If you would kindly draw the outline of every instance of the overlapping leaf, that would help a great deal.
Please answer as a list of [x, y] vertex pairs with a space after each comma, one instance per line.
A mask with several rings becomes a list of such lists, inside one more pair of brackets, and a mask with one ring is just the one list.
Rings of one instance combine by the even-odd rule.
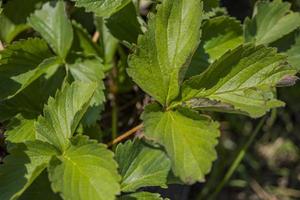
[[269, 48], [262, 46], [255, 47], [251, 45], [245, 46], [241, 46], [232, 51], [230, 51], [209, 67], [205, 72], [200, 75], [195, 76], [186, 81], [183, 86], [183, 92], [182, 97], [185, 105], [195, 108], [202, 108], [212, 107], [216, 109], [221, 108], [222, 111], [227, 111], [238, 110], [247, 114], [253, 117], [259, 117], [265, 114], [271, 108], [284, 105], [283, 102], [276, 100], [271, 90], [283, 80], [290, 80], [293, 84], [296, 70], [288, 64], [285, 56], [276, 53], [275, 49]]
[[255, 42], [257, 45], [262, 44], [268, 44], [277, 40], [300, 27], [300, 14], [290, 10], [290, 4], [286, 2], [282, 2], [282, 0], [275, 0], [271, 2], [265, 1], [258, 1], [256, 5], [255, 11], [254, 11], [252, 19], [245, 19], [245, 30], [244, 34], [246, 42]]
[[47, 104], [44, 109], [44, 114], [38, 118], [36, 125], [36, 130], [37, 138], [43, 141], [45, 141], [53, 145], [62, 151], [66, 149], [69, 144], [69, 140], [73, 134], [79, 123], [81, 119], [86, 111], [95, 92], [96, 84], [92, 83], [75, 82], [71, 85], [66, 85], [62, 91], [58, 92], [55, 98], [50, 97]]
[[30, 142], [24, 144], [20, 144], [10, 151], [10, 155], [5, 158], [3, 165], [0, 165], [0, 199], [6, 200], [13, 199], [17, 199], [31, 184], [35, 179], [46, 167], [48, 163], [53, 155], [57, 154], [55, 148], [46, 143], [38, 141]]
[[49, 2], [44, 4], [41, 10], [38, 10], [28, 18], [28, 21], [33, 28], [42, 35], [43, 38], [47, 41], [57, 55], [58, 54], [64, 60], [72, 44], [73, 38], [73, 32], [71, 23], [68, 19], [65, 9], [65, 2], [61, 1], [54, 2]]
[[166, 187], [167, 177], [169, 173], [170, 167], [170, 163], [169, 159], [166, 155], [162, 150], [153, 148], [136, 139], [133, 141], [129, 141], [124, 144], [119, 144], [116, 151], [116, 159], [119, 165], [119, 170], [122, 177], [121, 188], [123, 192], [133, 192], [142, 187], [155, 186]]
[[156, 103], [151, 105], [147, 106], [142, 118], [144, 120], [145, 132], [145, 137], [154, 141], [164, 146], [171, 160], [174, 174], [179, 177], [183, 182], [191, 184], [197, 181], [204, 181], [204, 177], [210, 170], [213, 162], [216, 158], [216, 154], [215, 147], [218, 142], [217, 137], [219, 136], [218, 123], [212, 121], [209, 117], [200, 115], [198, 113], [185, 109], [180, 109], [177, 111], [169, 111], [163, 112], [161, 108]]
[[299, 35], [296, 39], [295, 43], [286, 53], [286, 54], [288, 57], [288, 61], [293, 67], [297, 68], [298, 71], [300, 71], [300, 37]]
[[138, 39], [138, 44], [137, 51], [130, 57], [128, 73], [139, 86], [162, 104], [167, 105], [178, 96], [179, 92], [180, 83], [184, 77], [187, 66], [191, 58], [199, 43], [200, 37], [200, 30], [202, 14], [202, 3], [198, 0], [165, 0], [158, 7], [156, 17], [151, 13], [148, 24], [148, 31]]
[[84, 136], [80, 136], [73, 139], [70, 148], [66, 150], [66, 152], [57, 159], [52, 161], [50, 167], [49, 166], [50, 179], [52, 183], [52, 187], [55, 192], [60, 192], [63, 199], [82, 200], [111, 200], [115, 199], [115, 195], [119, 194], [120, 190], [119, 181], [120, 178], [117, 172], [117, 165], [113, 158], [113, 153], [106, 149], [106, 147], [93, 141], [88, 141]]
[[109, 16], [118, 11], [128, 4], [131, 1], [129, 0], [71, 0], [74, 1], [76, 6], [80, 7], [84, 7], [88, 12], [93, 12], [98, 16], [102, 17], [106, 17]]

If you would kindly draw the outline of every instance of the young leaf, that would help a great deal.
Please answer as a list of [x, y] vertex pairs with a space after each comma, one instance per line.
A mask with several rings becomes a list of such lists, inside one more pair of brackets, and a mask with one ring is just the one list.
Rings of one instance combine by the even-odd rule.
[[74, 1], [76, 6], [80, 7], [84, 7], [88, 12], [94, 12], [97, 16], [102, 17], [107, 17], [118, 11], [128, 4], [131, 1], [129, 0], [71, 0]]
[[288, 77], [292, 78], [296, 71], [295, 69], [289, 66], [284, 55], [277, 54], [275, 49], [269, 48], [262, 46], [255, 47], [251, 45], [245, 45], [228, 52], [208, 68], [205, 72], [200, 75], [195, 76], [186, 81], [183, 85], [183, 92], [182, 97], [185, 105], [195, 108], [207, 107], [197, 103], [198, 100], [208, 99], [212, 101], [216, 101], [219, 103], [214, 103], [207, 106], [208, 108], [214, 104], [218, 106], [223, 104], [222, 109], [224, 111], [235, 109], [248, 114], [252, 117], [259, 117], [263, 115], [271, 108], [285, 105], [283, 103], [275, 99], [272, 93], [272, 89], [282, 80]]
[[32, 81], [31, 80], [34, 75], [38, 69], [40, 64], [43, 60], [52, 56], [52, 55], [43, 39], [30, 39], [17, 42], [10, 45], [4, 50], [0, 52], [0, 72], [0, 101], [6, 98], [10, 98], [23, 89], [24, 89], [25, 85], [29, 85]]
[[94, 94], [92, 100], [91, 98], [90, 106], [92, 106], [88, 109], [87, 113], [84, 118], [83, 121], [85, 125], [89, 126], [93, 124], [98, 120], [100, 112], [102, 111], [103, 105], [102, 105], [105, 100], [104, 92], [103, 91], [105, 88], [103, 81], [104, 77], [105, 77], [104, 72], [104, 67], [101, 60], [96, 58], [90, 58], [82, 59], [78, 58], [75, 62], [75, 63], [68, 65], [68, 67], [75, 81], [79, 81], [87, 83], [97, 83], [97, 87]]
[[111, 200], [115, 199], [115, 195], [119, 194], [120, 190], [120, 187], [118, 182], [120, 178], [117, 172], [117, 165], [113, 158], [113, 153], [106, 149], [105, 145], [98, 144], [94, 141], [89, 141], [86, 137], [80, 136], [73, 139], [70, 147], [66, 150], [64, 154], [51, 162], [49, 169], [49, 175], [53, 190], [60, 193], [63, 199], [82, 200]]
[[300, 13], [292, 12], [290, 9], [290, 3], [284, 2], [281, 0], [275, 0], [271, 2], [265, 1], [258, 1], [256, 5], [255, 11], [254, 11], [252, 19], [247, 18], [245, 21], [244, 34], [246, 42], [255, 42], [257, 45], [262, 44], [269, 44], [279, 39], [300, 27]]
[[158, 7], [156, 17], [151, 13], [149, 20], [149, 27], [147, 32], [143, 36], [139, 37], [137, 50], [129, 59], [129, 66], [128, 73], [141, 88], [152, 96], [163, 105], [167, 105], [178, 96], [179, 92], [180, 83], [184, 77], [187, 66], [200, 41], [200, 29], [202, 18], [202, 4], [200, 0], [164, 0]]
[[6, 141], [8, 141], [12, 143], [23, 143], [27, 141], [31, 141], [36, 139], [35, 126], [34, 127], [35, 120], [34, 116], [27, 116], [25, 117], [20, 114], [19, 114], [11, 120], [7, 127], [8, 129], [5, 131]]
[[159, 195], [161, 194], [146, 192], [136, 192], [138, 193], [134, 193], [126, 195], [121, 196], [118, 200], [163, 200], [163, 198]]
[[142, 187], [153, 186], [167, 187], [166, 185], [167, 179], [170, 169], [170, 160], [162, 150], [158, 149], [152, 148], [148, 146], [138, 139], [133, 140], [135, 141], [129, 141], [124, 144], [118, 144], [116, 151], [116, 159], [119, 165], [119, 170], [122, 177], [121, 188], [122, 192], [133, 192]]
[[38, 141], [28, 142], [24, 144], [19, 144], [12, 149], [9, 156], [6, 157], [3, 165], [0, 165], [0, 199], [7, 200], [12, 199], [16, 199], [24, 192], [46, 167], [52, 156], [57, 154], [55, 148], [49, 144]]
[[296, 39], [296, 41], [294, 45], [286, 52], [286, 54], [288, 57], [288, 61], [293, 67], [297, 68], [298, 72], [300, 71], [300, 37], [299, 35]]
[[55, 53], [59, 55], [64, 60], [72, 44], [73, 38], [73, 33], [72, 26], [67, 16], [66, 12], [65, 3], [62, 1], [53, 2], [49, 2], [44, 4], [41, 10], [38, 10], [28, 18], [28, 21], [33, 28], [42, 35], [42, 36], [49, 44], [52, 48]]
[[71, 85], [66, 85], [62, 91], [58, 92], [55, 98], [50, 97], [47, 104], [44, 109], [44, 114], [37, 119], [36, 127], [37, 139], [48, 142], [56, 147], [62, 151], [66, 149], [69, 144], [69, 140], [75, 131], [82, 117], [86, 111], [95, 92], [96, 88], [96, 83], [91, 83], [75, 82]]
[[4, 7], [3, 12], [0, 11], [0, 28], [1, 26], [0, 33], [0, 40], [5, 42], [8, 43], [12, 42], [15, 37], [22, 32], [29, 28], [29, 27], [26, 22], [26, 18], [38, 7], [41, 2], [45, 2], [47, 0], [26, 0], [26, 4], [20, 3], [20, 1], [16, 0], [10, 0], [2, 7]]
[[184, 183], [192, 184], [198, 181], [203, 181], [205, 176], [210, 170], [213, 162], [216, 158], [216, 154], [215, 147], [218, 142], [217, 137], [219, 136], [218, 123], [214, 122], [207, 116], [200, 115], [197, 113], [183, 108], [176, 111], [169, 111], [163, 112], [157, 104], [153, 104], [146, 107], [145, 111], [142, 116], [145, 128], [145, 137], [154, 141], [164, 146], [171, 160], [174, 174], [179, 177]]
[[142, 33], [141, 26], [138, 20], [136, 9], [133, 3], [131, 2], [119, 11], [111, 16], [106, 20], [106, 25], [110, 32], [113, 36], [121, 41], [126, 41], [130, 43], [136, 43], [137, 41], [138, 35]]

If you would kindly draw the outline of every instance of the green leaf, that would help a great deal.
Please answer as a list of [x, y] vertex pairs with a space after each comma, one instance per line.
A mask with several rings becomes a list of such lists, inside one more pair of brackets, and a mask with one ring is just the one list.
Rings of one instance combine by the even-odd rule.
[[83, 54], [87, 56], [91, 55], [100, 56], [101, 49], [100, 49], [98, 45], [95, 44], [92, 40], [92, 39], [86, 29], [83, 28], [82, 25], [74, 21], [72, 21], [73, 28], [74, 32], [74, 38], [73, 45], [71, 49], [73, 51], [79, 52], [83, 52]]
[[16, 199], [24, 192], [46, 167], [48, 163], [53, 155], [57, 154], [55, 148], [49, 144], [38, 141], [28, 142], [24, 144], [19, 144], [12, 149], [9, 156], [4, 159], [4, 164], [0, 166], [0, 200]]
[[48, 58], [52, 55], [48, 48], [46, 43], [40, 39], [30, 39], [26, 40], [22, 40], [9, 45], [5, 50], [0, 51], [0, 88], [1, 92], [0, 95], [0, 100], [10, 98], [22, 90], [33, 81], [32, 77], [36, 77], [35, 73], [40, 70], [38, 68], [44, 68], [39, 66], [44, 59]]
[[275, 0], [271, 2], [265, 1], [258, 1], [255, 8], [252, 19], [247, 18], [245, 21], [245, 27], [244, 34], [246, 42], [254, 42], [257, 44], [268, 44], [277, 40], [288, 34], [296, 29], [300, 26], [300, 13], [293, 12], [290, 10], [291, 4], [280, 0]]
[[136, 192], [138, 193], [127, 194], [129, 195], [124, 195], [119, 198], [119, 200], [163, 200], [163, 198], [159, 195], [161, 194], [146, 192]]
[[37, 8], [40, 7], [41, 2], [45, 2], [47, 0], [26, 0], [26, 4], [20, 3], [20, 1], [16, 0], [9, 0], [3, 7], [3, 11], [0, 16], [0, 40], [5, 42], [8, 43], [12, 42], [15, 37], [19, 34], [25, 30], [29, 28], [29, 27], [26, 22], [26, 18]]
[[97, 87], [93, 96], [91, 100], [90, 105], [91, 106], [88, 110], [83, 120], [85, 125], [89, 126], [93, 124], [99, 119], [100, 113], [101, 112], [103, 108], [103, 104], [105, 100], [104, 92], [103, 91], [105, 88], [103, 81], [104, 77], [105, 77], [104, 72], [104, 67], [101, 60], [96, 58], [87, 58], [85, 59], [79, 58], [72, 64], [68, 65], [68, 67], [75, 81], [79, 81], [87, 83], [97, 83]]
[[174, 174], [179, 177], [184, 183], [192, 184], [198, 181], [204, 181], [204, 177], [210, 170], [213, 162], [216, 158], [216, 154], [215, 147], [218, 143], [217, 138], [219, 136], [218, 123], [212, 121], [208, 116], [200, 115], [198, 113], [182, 108], [176, 111], [167, 111], [163, 112], [161, 108], [156, 104], [153, 104], [146, 107], [145, 111], [142, 116], [144, 124], [145, 137], [162, 145], [166, 150], [171, 160]]
[[119, 165], [119, 170], [122, 177], [121, 188], [123, 192], [133, 192], [142, 187], [153, 186], [158, 186], [166, 188], [167, 177], [169, 173], [170, 169], [170, 163], [169, 159], [166, 155], [162, 150], [153, 148], [144, 143], [138, 139], [133, 140], [135, 141], [128, 141], [124, 144], [118, 144], [116, 151], [116, 159]]
[[297, 68], [298, 72], [300, 71], [300, 37], [299, 35], [296, 39], [296, 41], [294, 45], [286, 52], [286, 54], [288, 57], [288, 61], [293, 67]]
[[167, 105], [178, 96], [179, 93], [180, 83], [184, 77], [189, 62], [199, 43], [200, 37], [200, 29], [202, 18], [202, 3], [198, 0], [164, 0], [158, 7], [156, 16], [150, 14], [148, 31], [138, 39], [138, 46], [136, 51], [129, 59], [129, 66], [128, 73], [139, 86], [146, 92], [152, 96], [163, 105]]
[[[284, 103], [275, 99], [272, 90], [275, 86], [287, 77], [292, 77], [296, 73], [295, 69], [288, 65], [285, 55], [277, 54], [275, 49], [262, 46], [255, 47], [251, 45], [245, 45], [228, 52], [208, 68], [205, 72], [200, 75], [195, 76], [186, 81], [183, 86], [183, 92], [182, 97], [185, 105], [195, 108], [220, 107], [222, 111], [226, 112], [227, 111], [237, 110], [249, 115], [252, 117], [259, 117], [263, 115], [271, 108], [285, 105]], [[204, 100], [204, 104], [200, 103]]]
[[117, 165], [113, 158], [113, 153], [106, 149], [105, 145], [98, 144], [94, 141], [89, 141], [86, 137], [80, 136], [73, 139], [70, 147], [57, 159], [52, 161], [49, 168], [49, 176], [52, 183], [52, 187], [55, 192], [60, 192], [63, 199], [82, 200], [111, 200], [115, 199], [115, 195], [119, 194], [120, 190], [119, 181], [120, 178], [117, 172]]
[[44, 108], [44, 114], [38, 118], [36, 125], [37, 138], [41, 140], [49, 143], [53, 145], [63, 152], [69, 144], [69, 140], [74, 133], [82, 117], [86, 111], [95, 92], [96, 88], [96, 83], [91, 83], [89, 84], [81, 82], [75, 82], [71, 85], [66, 85], [62, 91], [58, 92], [54, 98], [50, 97], [47, 104]]
[[138, 20], [136, 9], [133, 3], [131, 2], [126, 6], [116, 13], [114, 14], [106, 20], [106, 25], [110, 32], [113, 36], [121, 41], [126, 41], [132, 43], [136, 43], [137, 41], [138, 35], [142, 33], [141, 26]]
[[72, 44], [73, 38], [73, 33], [72, 26], [67, 16], [66, 12], [65, 3], [62, 1], [58, 1], [56, 2], [49, 2], [44, 4], [41, 10], [38, 10], [28, 18], [28, 21], [33, 28], [42, 35], [42, 36], [49, 44], [52, 48], [55, 53], [59, 55], [64, 60]]
[[41, 199], [46, 200], [61, 200], [60, 196], [52, 191], [50, 183], [48, 177], [47, 171], [45, 169], [34, 181], [26, 191], [22, 194], [20, 198], [17, 199], [22, 200], [37, 200]]
[[6, 141], [8, 141], [12, 143], [23, 143], [27, 141], [31, 141], [36, 139], [36, 135], [34, 123], [35, 123], [35, 119], [33, 116], [29, 116], [25, 117], [20, 114], [19, 114], [11, 120], [7, 127], [8, 129], [5, 131]]
[[240, 22], [234, 18], [226, 16], [219, 16], [221, 17], [216, 17], [205, 21], [202, 28], [202, 39], [205, 51], [210, 57], [210, 63], [219, 58], [230, 49], [234, 49], [243, 43], [243, 31], [242, 26]]
[[210, 11], [214, 8], [219, 7], [220, 2], [218, 1], [220, 0], [203, 0], [204, 7], [204, 11], [206, 12]]
[[127, 5], [130, 1], [131, 0], [71, 0], [74, 1], [76, 6], [79, 7], [83, 7], [89, 12], [94, 12], [97, 16], [102, 17], [107, 17], [118, 11]]

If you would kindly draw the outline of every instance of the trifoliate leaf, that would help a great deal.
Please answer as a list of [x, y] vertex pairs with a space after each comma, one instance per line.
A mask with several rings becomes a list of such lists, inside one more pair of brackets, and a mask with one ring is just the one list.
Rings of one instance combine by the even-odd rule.
[[211, 63], [215, 60], [219, 58], [230, 49], [234, 49], [243, 43], [243, 31], [242, 26], [240, 22], [234, 18], [226, 16], [222, 16], [214, 18], [205, 21], [202, 28], [202, 42], [204, 46], [205, 51], [210, 57], [210, 61]]
[[74, 21], [72, 21], [73, 28], [74, 32], [74, 38], [73, 45], [71, 50], [77, 52], [83, 52], [84, 55], [89, 56], [91, 55], [100, 56], [101, 50], [98, 45], [93, 42], [92, 39], [86, 29], [83, 28], [82, 25]]
[[117, 199], [120, 200], [163, 200], [163, 198], [159, 195], [161, 194], [146, 192], [136, 192], [138, 193], [127, 194], [129, 195], [124, 195]]
[[0, 16], [0, 40], [5, 42], [8, 43], [12, 42], [15, 37], [19, 34], [25, 30], [29, 28], [29, 27], [26, 22], [26, 18], [37, 8], [39, 8], [41, 3], [47, 1], [45, 0], [26, 0], [26, 4], [20, 3], [20, 1], [16, 0], [9, 0], [4, 6], [3, 11]]
[[167, 105], [178, 96], [179, 92], [180, 84], [184, 77], [187, 66], [200, 41], [200, 29], [202, 18], [202, 3], [198, 0], [164, 0], [158, 7], [156, 16], [150, 13], [148, 30], [144, 35], [139, 37], [136, 51], [129, 59], [129, 66], [128, 73], [139, 86], [163, 105]]
[[61, 1], [54, 2], [49, 2], [44, 4], [41, 10], [38, 10], [28, 18], [28, 21], [35, 30], [40, 33], [43, 38], [47, 41], [52, 48], [54, 52], [58, 55], [64, 60], [72, 44], [73, 38], [73, 32], [71, 23], [68, 19], [66, 12], [65, 3]]
[[38, 67], [43, 60], [50, 57], [52, 55], [46, 44], [43, 40], [39, 39], [29, 39], [20, 41], [8, 46], [4, 51], [0, 51], [0, 92], [0, 100], [11, 97], [23, 89], [25, 85], [29, 85], [32, 81], [31, 80], [35, 74]]
[[35, 123], [35, 117], [33, 116], [27, 116], [25, 117], [20, 114], [19, 114], [11, 120], [7, 127], [7, 130], [5, 131], [6, 141], [8, 141], [12, 143], [23, 143], [27, 141], [31, 141], [36, 139], [36, 135], [34, 123]]
[[97, 83], [97, 87], [93, 96], [90, 103], [90, 107], [87, 111], [86, 115], [84, 116], [83, 121], [84, 125], [85, 125], [89, 126], [93, 124], [98, 120], [103, 107], [103, 103], [105, 100], [104, 92], [103, 91], [105, 88], [103, 81], [104, 77], [105, 77], [104, 72], [104, 67], [101, 60], [96, 58], [85, 58], [87, 59], [81, 58], [83, 59], [79, 58], [72, 64], [68, 65], [68, 67], [71, 73], [73, 78], [77, 81], [80, 81], [86, 83]]
[[121, 188], [122, 192], [133, 192], [142, 187], [153, 186], [167, 187], [166, 185], [167, 179], [170, 169], [170, 160], [162, 150], [153, 148], [144, 143], [138, 139], [133, 140], [135, 141], [128, 141], [124, 144], [118, 144], [116, 151], [116, 159], [119, 165], [119, 170], [122, 177]]
[[113, 36], [121, 41], [126, 41], [130, 43], [136, 43], [137, 41], [138, 35], [142, 33], [141, 26], [138, 20], [136, 9], [133, 3], [131, 2], [126, 6], [116, 13], [114, 14], [106, 20], [106, 25]]
[[145, 137], [154, 141], [162, 145], [166, 149], [167, 153], [171, 160], [174, 174], [179, 177], [184, 183], [192, 184], [198, 181], [204, 181], [204, 177], [210, 170], [213, 162], [216, 158], [216, 154], [215, 147], [218, 143], [217, 138], [219, 136], [218, 123], [214, 122], [207, 116], [200, 115], [197, 113], [183, 108], [176, 111], [171, 110], [163, 112], [161, 108], [156, 104], [153, 104], [146, 107], [145, 111], [143, 114]]
[[30, 186], [21, 196], [18, 200], [37, 200], [41, 199], [46, 200], [61, 200], [60, 196], [52, 191], [50, 183], [48, 177], [47, 171], [45, 169], [34, 181]]
[[16, 199], [24, 192], [46, 167], [48, 163], [53, 155], [57, 154], [55, 148], [49, 144], [38, 141], [28, 142], [24, 144], [19, 144], [12, 149], [9, 156], [4, 159], [4, 164], [0, 166], [0, 199], [7, 200], [12, 199]]
[[80, 7], [84, 7], [88, 12], [94, 12], [97, 16], [102, 17], [107, 17], [118, 11], [128, 4], [131, 1], [129, 0], [71, 0], [74, 1], [76, 6]]
[[300, 71], [300, 37], [299, 35], [296, 39], [295, 43], [286, 53], [286, 54], [288, 57], [288, 61], [293, 67], [297, 68], [298, 72]]
[[53, 145], [62, 151], [66, 149], [69, 144], [69, 140], [74, 133], [82, 117], [85, 113], [95, 92], [96, 88], [96, 84], [94, 83], [89, 84], [81, 82], [75, 82], [71, 85], [66, 85], [62, 91], [58, 92], [54, 98], [50, 97], [47, 104], [44, 108], [44, 114], [38, 118], [36, 125], [36, 130], [37, 138], [43, 141], [45, 141]]
[[[183, 86], [183, 92], [182, 96], [184, 104], [193, 108], [213, 107], [215, 108], [220, 107], [225, 112], [235, 110], [243, 112], [253, 117], [259, 117], [265, 114], [271, 108], [285, 105], [284, 103], [276, 100], [271, 90], [282, 80], [288, 77], [292, 77], [297, 71], [286, 62], [286, 56], [279, 54], [277, 54], [275, 49], [269, 48], [262, 46], [255, 47], [251, 45], [245, 45], [228, 52], [208, 68], [205, 72], [200, 75], [195, 76], [186, 81]], [[196, 103], [204, 100], [209, 100], [204, 102], [209, 105]]]
[[244, 34], [246, 42], [254, 42], [259, 45], [260, 44], [269, 44], [277, 40], [293, 31], [299, 27], [300, 27], [300, 13], [292, 12], [290, 9], [291, 6], [290, 3], [284, 2], [281, 0], [275, 0], [271, 2], [265, 1], [258, 1], [256, 5], [255, 10], [253, 14], [252, 19], [247, 18], [245, 21], [245, 29]]
[[52, 160], [49, 169], [49, 175], [53, 190], [60, 193], [63, 199], [82, 200], [111, 200], [115, 199], [115, 195], [119, 194], [120, 190], [119, 181], [120, 178], [117, 172], [117, 165], [113, 158], [113, 153], [107, 149], [103, 144], [98, 144], [94, 141], [89, 141], [86, 137], [80, 136], [73, 139], [70, 147], [66, 150], [64, 154], [58, 157], [58, 159]]

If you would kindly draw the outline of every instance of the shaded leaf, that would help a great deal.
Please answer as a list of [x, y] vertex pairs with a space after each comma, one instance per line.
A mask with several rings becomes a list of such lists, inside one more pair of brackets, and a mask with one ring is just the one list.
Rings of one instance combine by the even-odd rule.
[[156, 16], [150, 14], [148, 25], [149, 27], [147, 32], [143, 36], [139, 37], [137, 50], [129, 59], [129, 66], [128, 73], [139, 86], [163, 105], [167, 105], [179, 95], [179, 84], [183, 79], [189, 62], [199, 43], [200, 37], [200, 30], [202, 14], [202, 3], [197, 0], [166, 0], [158, 5]]
[[288, 57], [288, 61], [293, 67], [297, 68], [298, 71], [300, 71], [300, 37], [299, 35], [296, 39], [295, 43], [286, 53], [286, 54]]
[[70, 147], [58, 159], [52, 160], [49, 170], [49, 176], [52, 183], [52, 187], [55, 192], [60, 192], [63, 199], [82, 200], [111, 200], [115, 199], [115, 195], [119, 194], [120, 190], [119, 181], [119, 176], [117, 172], [117, 165], [113, 158], [113, 153], [106, 149], [105, 145], [98, 144], [94, 141], [89, 141], [87, 137], [79, 136], [80, 137], [73, 138]]
[[162, 150], [153, 148], [145, 144], [141, 141], [138, 138], [133, 141], [128, 141], [124, 144], [118, 144], [116, 151], [116, 159], [119, 165], [119, 170], [122, 177], [121, 188], [123, 192], [133, 192], [142, 187], [153, 186], [167, 187], [166, 183], [170, 168], [170, 163], [169, 159], [166, 155]]
[[129, 195], [124, 195], [119, 198], [119, 200], [163, 200], [163, 198], [159, 195], [161, 194], [146, 192], [136, 192], [138, 193], [127, 194]]
[[142, 116], [144, 124], [145, 137], [154, 141], [162, 145], [166, 149], [167, 153], [171, 160], [174, 174], [179, 177], [184, 183], [192, 184], [198, 181], [204, 181], [204, 177], [210, 170], [213, 162], [216, 158], [217, 155], [214, 147], [218, 144], [217, 137], [219, 136], [218, 123], [214, 122], [208, 117], [183, 108], [176, 111], [167, 111], [163, 112], [161, 108], [157, 104], [153, 104], [146, 107], [145, 111]]
[[4, 164], [0, 166], [0, 200], [16, 199], [24, 192], [46, 167], [48, 163], [53, 155], [57, 154], [55, 148], [49, 144], [38, 141], [28, 142], [24, 144], [19, 144], [12, 149], [9, 156], [4, 159]]

